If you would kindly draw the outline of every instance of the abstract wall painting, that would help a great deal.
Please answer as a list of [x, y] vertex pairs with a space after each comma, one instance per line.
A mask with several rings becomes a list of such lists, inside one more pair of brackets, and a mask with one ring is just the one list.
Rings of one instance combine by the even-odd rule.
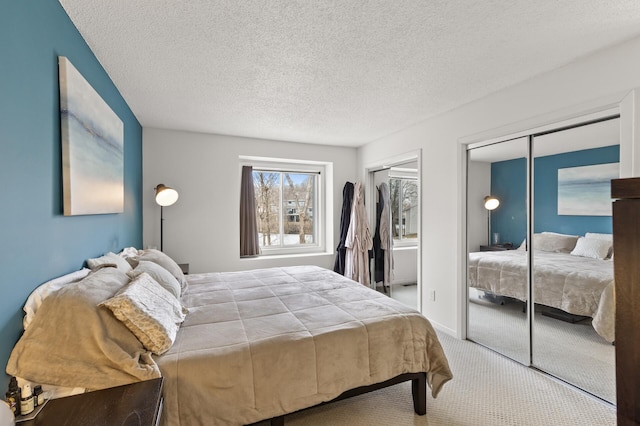
[[124, 209], [124, 144], [123, 123], [120, 119], [77, 70], [66, 57], [59, 56], [60, 109], [63, 168], [63, 203], [65, 216], [98, 214], [121, 213]]
[[604, 164], [558, 169], [558, 215], [597, 216], [612, 216], [610, 189], [610, 180], [619, 178], [619, 163], [609, 163]]

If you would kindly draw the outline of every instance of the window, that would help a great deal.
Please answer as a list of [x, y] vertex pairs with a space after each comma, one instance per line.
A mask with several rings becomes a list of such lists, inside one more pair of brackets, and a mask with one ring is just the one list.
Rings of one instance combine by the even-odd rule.
[[326, 169], [326, 164], [307, 162], [290, 162], [286, 160], [258, 159], [251, 158], [251, 161], [243, 161], [244, 164], [251, 164], [253, 168], [253, 178], [258, 236], [261, 255], [290, 254], [317, 252], [324, 250], [324, 224], [323, 201], [325, 196], [323, 192]]
[[389, 177], [390, 202], [392, 229], [394, 243], [398, 243], [409, 242], [413, 243], [417, 242], [418, 234], [418, 224], [419, 220], [418, 213], [418, 189], [417, 180], [412, 178], [401, 178]]

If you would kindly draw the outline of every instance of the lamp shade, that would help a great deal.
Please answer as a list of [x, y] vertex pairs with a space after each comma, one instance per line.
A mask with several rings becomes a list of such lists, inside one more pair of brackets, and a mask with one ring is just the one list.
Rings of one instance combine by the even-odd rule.
[[177, 191], [172, 188], [168, 187], [163, 184], [159, 184], [155, 189], [155, 200], [158, 205], [163, 206], [169, 206], [173, 204], [177, 201], [179, 196]]
[[499, 206], [500, 202], [498, 199], [492, 196], [486, 196], [484, 199], [484, 205], [485, 209], [490, 210], [494, 210]]

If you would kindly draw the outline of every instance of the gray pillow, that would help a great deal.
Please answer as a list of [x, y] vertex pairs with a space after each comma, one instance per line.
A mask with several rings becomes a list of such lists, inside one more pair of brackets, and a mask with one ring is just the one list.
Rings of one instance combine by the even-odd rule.
[[136, 262], [145, 261], [153, 262], [161, 266], [168, 271], [175, 277], [180, 284], [183, 290], [186, 288], [187, 282], [181, 269], [176, 262], [163, 252], [155, 249], [146, 249], [141, 251], [135, 259]]
[[578, 236], [554, 233], [552, 232], [543, 232], [538, 234], [534, 234], [533, 243], [533, 249], [536, 250], [551, 252], [570, 253], [575, 248], [578, 238]]
[[181, 285], [171, 273], [163, 267], [156, 263], [150, 261], [140, 260], [138, 266], [133, 270], [126, 274], [133, 279], [146, 272], [148, 274], [157, 282], [177, 299], [179, 300], [181, 295]]

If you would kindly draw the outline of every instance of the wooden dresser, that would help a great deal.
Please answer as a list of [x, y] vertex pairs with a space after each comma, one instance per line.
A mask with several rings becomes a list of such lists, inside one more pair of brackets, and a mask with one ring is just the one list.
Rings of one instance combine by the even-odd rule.
[[614, 179], [611, 186], [611, 197], [617, 200], [613, 202], [614, 263], [615, 283], [616, 313], [615, 325], [617, 404], [617, 422], [618, 426], [640, 425], [640, 178]]

